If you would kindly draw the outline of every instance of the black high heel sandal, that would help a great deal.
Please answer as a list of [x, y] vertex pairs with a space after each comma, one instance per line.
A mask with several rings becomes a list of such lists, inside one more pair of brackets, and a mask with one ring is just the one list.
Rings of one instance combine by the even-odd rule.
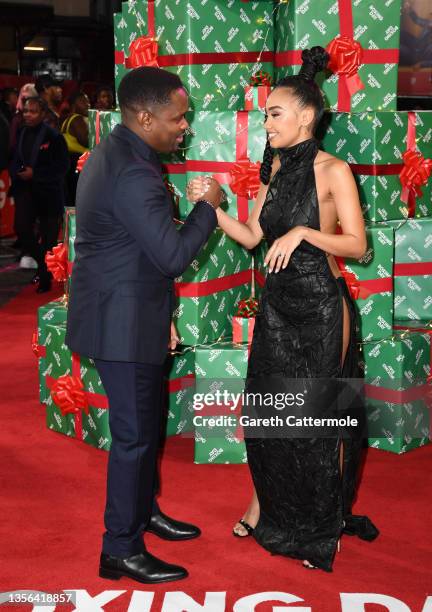
[[254, 528], [248, 523], [243, 519], [241, 519], [237, 522], [240, 524], [244, 527], [247, 532], [247, 534], [246, 535], [242, 535], [238, 533], [233, 530], [233, 535], [236, 537], [244, 538], [252, 535], [254, 531]]

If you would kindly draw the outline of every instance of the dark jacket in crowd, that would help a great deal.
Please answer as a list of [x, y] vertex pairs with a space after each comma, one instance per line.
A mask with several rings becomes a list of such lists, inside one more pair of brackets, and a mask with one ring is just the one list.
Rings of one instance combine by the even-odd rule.
[[[70, 162], [66, 143], [62, 135], [42, 122], [36, 129], [24, 126], [17, 132], [17, 140], [10, 168], [12, 183], [10, 195], [14, 195], [21, 190], [31, 189], [33, 202], [38, 206], [40, 211], [47, 211], [61, 214], [65, 203], [64, 188], [64, 181]], [[33, 178], [29, 181], [23, 181], [17, 175], [22, 166], [30, 166], [33, 170]]]

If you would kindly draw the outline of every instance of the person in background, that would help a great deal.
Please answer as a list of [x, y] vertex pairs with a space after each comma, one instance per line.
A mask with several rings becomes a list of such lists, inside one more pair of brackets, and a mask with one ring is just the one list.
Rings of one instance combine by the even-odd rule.
[[[47, 108], [44, 100], [37, 97], [27, 99], [24, 105], [23, 114], [24, 124], [17, 133], [17, 141], [10, 168], [12, 183], [10, 194], [15, 200], [15, 231], [23, 251], [31, 256], [38, 264], [39, 284], [37, 288], [38, 293], [49, 291], [51, 287], [51, 275], [47, 269], [45, 258], [46, 253], [56, 245], [64, 206], [64, 179], [69, 166], [69, 157], [65, 141], [61, 134], [45, 123]], [[39, 224], [39, 241], [33, 229], [37, 220]]]
[[78, 91], [71, 95], [68, 101], [70, 109], [70, 113], [64, 120], [61, 127], [61, 131], [65, 139], [70, 157], [70, 167], [66, 178], [66, 182], [68, 201], [68, 205], [75, 205], [77, 183], [79, 175], [76, 171], [76, 168], [79, 157], [85, 152], [89, 150], [88, 145], [89, 138], [88, 117], [88, 113], [90, 106], [89, 100], [86, 94], [82, 91]]
[[102, 111], [108, 111], [114, 109], [114, 98], [113, 93], [111, 88], [105, 85], [100, 85], [96, 92], [95, 109]]
[[38, 95], [45, 101], [48, 108], [46, 112], [45, 121], [50, 127], [59, 131], [60, 129], [59, 113], [58, 108], [62, 101], [62, 97], [63, 95], [60, 83], [54, 80], [50, 74], [44, 74], [37, 78], [35, 85]]
[[31, 83], [27, 83], [21, 87], [19, 94], [18, 99], [16, 106], [16, 111], [12, 119], [10, 126], [10, 145], [11, 149], [14, 149], [16, 144], [16, 135], [18, 130], [23, 124], [23, 110], [24, 104], [27, 98], [32, 97], [37, 97], [38, 95], [35, 86]]
[[2, 99], [0, 102], [0, 109], [3, 114], [6, 118], [9, 123], [10, 123], [15, 113], [17, 103], [18, 99], [18, 92], [15, 88], [10, 87], [3, 89], [2, 95]]
[[9, 125], [7, 120], [2, 111], [0, 109], [0, 172], [8, 167], [9, 157]]

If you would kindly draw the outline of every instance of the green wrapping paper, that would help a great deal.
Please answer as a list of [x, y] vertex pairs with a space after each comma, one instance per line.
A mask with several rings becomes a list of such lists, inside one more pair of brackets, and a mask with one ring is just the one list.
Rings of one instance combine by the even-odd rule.
[[369, 432], [369, 446], [397, 453], [402, 453], [426, 444], [429, 440], [430, 410], [427, 397], [428, 386], [427, 381], [430, 374], [430, 335], [426, 333], [400, 331], [396, 330], [388, 339], [375, 343], [364, 343], [363, 348], [363, 356], [365, 367], [365, 390]]
[[[46, 400], [46, 415], [48, 428], [71, 437], [76, 437], [93, 446], [105, 450], [109, 450], [111, 441], [108, 420], [107, 399], [97, 371], [92, 360], [85, 357], [80, 358], [76, 355], [71, 353], [65, 343], [66, 326], [61, 324], [55, 325], [50, 323], [47, 327], [47, 338], [45, 342], [47, 371], [50, 373], [45, 376], [45, 382], [50, 392]], [[53, 393], [56, 388], [56, 383], [62, 376], [77, 377], [82, 381], [88, 403], [88, 414], [83, 410], [79, 409], [74, 413], [65, 413], [53, 400]]]
[[[204, 174], [211, 174], [221, 183], [228, 199], [221, 207], [232, 216], [245, 222], [251, 212], [259, 186], [259, 166], [262, 160], [266, 141], [265, 131], [263, 127], [264, 115], [261, 111], [215, 112], [201, 110], [188, 113], [187, 118], [190, 125], [185, 138], [185, 149], [187, 181]], [[182, 217], [187, 216], [193, 206], [186, 200], [182, 200], [180, 204]]]
[[415, 112], [371, 112], [358, 114], [336, 113], [327, 115], [329, 124], [322, 142], [324, 150], [349, 163], [357, 181], [362, 209], [366, 219], [372, 221], [383, 221], [415, 217], [426, 217], [432, 215], [432, 178], [421, 187], [422, 195], [416, 196], [411, 192], [408, 201], [402, 201], [403, 192], [400, 175], [405, 165], [403, 155], [406, 150], [417, 150], [426, 158], [432, 158], [431, 132], [432, 128], [432, 111]]
[[[355, 0], [319, 0], [319, 8], [314, 0], [292, 0], [279, 4], [275, 22], [276, 51], [275, 56], [275, 81], [286, 75], [298, 73], [301, 63], [301, 53], [303, 49], [319, 45], [326, 48], [332, 40], [339, 36], [344, 37], [337, 42], [345, 46], [339, 55], [336, 49], [331, 53], [333, 62], [339, 56], [341, 60], [340, 71], [326, 72], [318, 82], [324, 92], [327, 106], [333, 110], [358, 112], [371, 109], [396, 110], [396, 102], [401, 0], [393, 0], [382, 2], [372, 0], [366, 4]], [[359, 90], [359, 78], [365, 88]], [[362, 50], [356, 49], [361, 44]]]
[[195, 355], [193, 351], [185, 350], [172, 356], [168, 361], [167, 366], [167, 411], [166, 434], [168, 436], [187, 433], [193, 431], [193, 397], [195, 389]]
[[355, 302], [358, 316], [358, 327], [357, 332], [359, 339], [364, 341], [379, 340], [387, 337], [392, 333], [393, 311], [393, 281], [392, 277], [394, 249], [394, 233], [393, 228], [385, 224], [370, 224], [366, 226], [367, 248], [366, 252], [360, 260], [346, 259], [336, 257], [339, 267], [343, 273], [347, 272], [354, 275], [357, 280], [346, 277], [349, 288], [353, 280], [355, 285], [359, 285], [360, 291], [359, 295], [355, 297], [355, 291], [351, 292]]
[[38, 359], [39, 383], [39, 397], [41, 403], [45, 403], [48, 399], [50, 392], [46, 384], [46, 376], [52, 375], [53, 363], [46, 360], [46, 345], [51, 343], [52, 339], [52, 330], [50, 326], [55, 325], [66, 324], [67, 314], [67, 310], [63, 298], [50, 302], [38, 308], [38, 322], [37, 333], [34, 338], [33, 345], [33, 349]]
[[179, 75], [190, 92], [191, 101], [195, 108], [205, 108], [215, 110], [235, 110], [244, 108], [244, 87], [248, 85], [252, 76], [262, 70], [273, 75], [273, 49], [274, 45], [273, 4], [272, 0], [257, 2], [241, 2], [233, 0], [218, 3], [189, 0], [186, 5], [182, 2], [153, 2], [131, 0], [123, 3], [121, 17], [115, 16], [114, 24], [115, 40], [115, 80], [117, 89], [123, 75], [131, 68], [143, 65], [157, 65]]
[[239, 300], [249, 297], [252, 274], [252, 257], [250, 252], [228, 237], [220, 230], [216, 229], [182, 276], [176, 279], [176, 290], [178, 305], [173, 314], [173, 318], [182, 344], [187, 345], [206, 344], [217, 340], [222, 337], [231, 337], [231, 319]]
[[429, 321], [432, 317], [432, 218], [409, 219], [405, 222], [390, 222], [389, 225], [393, 226], [395, 231], [394, 297], [394, 311], [395, 319]]
[[[236, 345], [228, 343], [222, 343], [218, 345], [197, 347], [195, 354], [196, 394], [204, 394], [217, 387], [222, 393], [224, 389], [240, 393], [243, 389], [247, 371], [248, 351], [247, 345]], [[242, 463], [247, 463], [246, 451], [241, 430], [238, 426], [239, 411], [232, 411], [230, 406], [209, 406], [199, 410], [195, 410], [195, 418], [211, 418], [217, 415], [228, 415], [232, 420], [232, 425], [224, 426], [213, 426], [205, 422], [201, 424], [195, 424], [195, 452], [194, 459], [195, 463], [211, 463], [215, 464]]]

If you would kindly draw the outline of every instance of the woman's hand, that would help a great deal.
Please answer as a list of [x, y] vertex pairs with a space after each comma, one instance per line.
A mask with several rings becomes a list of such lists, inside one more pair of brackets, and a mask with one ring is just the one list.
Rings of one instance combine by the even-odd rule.
[[180, 339], [178, 336], [177, 331], [175, 327], [174, 322], [171, 322], [170, 339], [168, 347], [171, 351], [175, 350]]
[[304, 238], [304, 233], [307, 228], [303, 226], [297, 226], [278, 239], [276, 239], [267, 253], [264, 261], [264, 265], [269, 266], [269, 272], [279, 272], [280, 268], [285, 269], [289, 262], [292, 252], [297, 248]]

